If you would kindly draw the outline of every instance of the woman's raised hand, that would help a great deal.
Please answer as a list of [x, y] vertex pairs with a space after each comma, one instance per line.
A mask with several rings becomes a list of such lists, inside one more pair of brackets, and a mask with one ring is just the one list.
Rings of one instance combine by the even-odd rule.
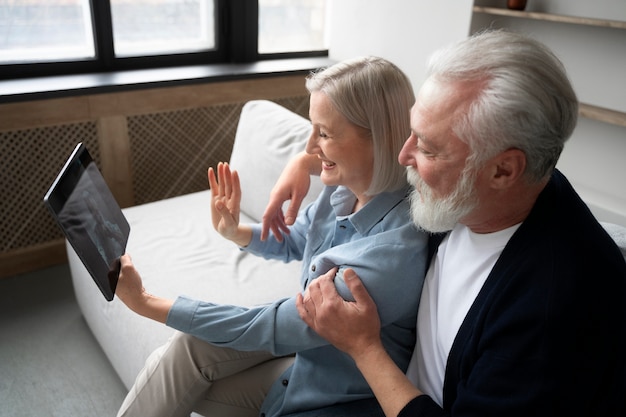
[[228, 164], [220, 162], [217, 167], [217, 176], [213, 168], [209, 168], [208, 173], [208, 179], [212, 197], [211, 202], [211, 210], [213, 226], [222, 236], [236, 243], [241, 246], [245, 246], [250, 242], [251, 236], [251, 232], [248, 227], [241, 227], [239, 224], [240, 214], [241, 188], [237, 171], [231, 171]]

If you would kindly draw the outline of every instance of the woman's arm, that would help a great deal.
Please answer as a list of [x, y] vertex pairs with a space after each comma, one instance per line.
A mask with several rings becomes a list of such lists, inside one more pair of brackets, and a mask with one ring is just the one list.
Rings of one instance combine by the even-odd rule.
[[[308, 154], [303, 151], [290, 160], [284, 169], [272, 190], [268, 204], [262, 218], [262, 227], [261, 240], [266, 240], [269, 234], [270, 228], [274, 233], [275, 238], [280, 241], [282, 240], [282, 232], [289, 233], [287, 226], [293, 224], [297, 216], [300, 206], [310, 187], [310, 175], [319, 175], [321, 171], [321, 165], [317, 156]], [[290, 204], [285, 214], [282, 211], [283, 202], [290, 200]]]
[[116, 289], [116, 294], [121, 301], [125, 304], [133, 311], [138, 314], [162, 323], [166, 323], [167, 317], [173, 304], [172, 300], [154, 296], [148, 293], [143, 286], [141, 277], [132, 262], [130, 255], [126, 254], [121, 257], [121, 268]]
[[349, 269], [344, 272], [344, 279], [354, 298], [355, 302], [346, 302], [337, 292], [333, 282], [335, 269], [311, 283], [306, 294], [297, 296], [297, 306], [300, 317], [321, 336], [338, 348], [351, 356], [372, 389], [386, 415], [395, 417], [412, 399], [423, 394], [408, 380], [404, 373], [397, 366], [384, 349], [380, 336], [380, 321], [375, 303], [353, 270]]

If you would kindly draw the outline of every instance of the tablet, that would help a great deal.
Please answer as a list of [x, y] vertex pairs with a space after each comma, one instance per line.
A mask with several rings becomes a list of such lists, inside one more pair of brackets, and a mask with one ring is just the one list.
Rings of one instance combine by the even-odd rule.
[[84, 144], [79, 143], [74, 150], [45, 196], [44, 203], [48, 208], [103, 295], [109, 302], [113, 299], [120, 269], [120, 257], [125, 253], [130, 227], [119, 206]]

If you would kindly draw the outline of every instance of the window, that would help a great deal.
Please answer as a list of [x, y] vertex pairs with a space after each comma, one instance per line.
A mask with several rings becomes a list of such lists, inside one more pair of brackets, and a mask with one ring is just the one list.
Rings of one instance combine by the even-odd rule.
[[259, 54], [295, 52], [306, 50], [326, 50], [327, 46], [325, 37], [326, 9], [326, 1], [312, 0], [259, 0], [259, 29], [258, 50]]
[[65, 60], [95, 58], [95, 48], [93, 40], [91, 13], [89, 0], [62, 0], [32, 1], [24, 0], [20, 1], [0, 0], [0, 62], [4, 64], [8, 63], [31, 62], [45, 62]]
[[258, 60], [304, 56], [327, 56], [327, 47], [325, 42], [326, 10], [324, 0], [160, 0], [0, 0], [0, 78], [4, 79], [34, 76], [113, 71], [117, 70], [228, 62], [250, 62]]
[[215, 50], [216, 44], [216, 30], [214, 6], [213, 0], [171, 0], [167, 1], [149, 0], [110, 0], [111, 6], [112, 21], [115, 56], [120, 57], [168, 54], [174, 53]]

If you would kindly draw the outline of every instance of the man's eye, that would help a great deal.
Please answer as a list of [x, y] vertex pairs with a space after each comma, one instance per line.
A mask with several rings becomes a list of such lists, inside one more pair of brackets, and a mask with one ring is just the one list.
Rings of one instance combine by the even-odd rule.
[[328, 137], [327, 134], [321, 131], [319, 133], [319, 137], [326, 138]]
[[417, 146], [417, 148], [418, 152], [419, 152], [425, 156], [430, 157], [428, 156], [433, 156], [433, 153], [424, 148], [420, 146]]

